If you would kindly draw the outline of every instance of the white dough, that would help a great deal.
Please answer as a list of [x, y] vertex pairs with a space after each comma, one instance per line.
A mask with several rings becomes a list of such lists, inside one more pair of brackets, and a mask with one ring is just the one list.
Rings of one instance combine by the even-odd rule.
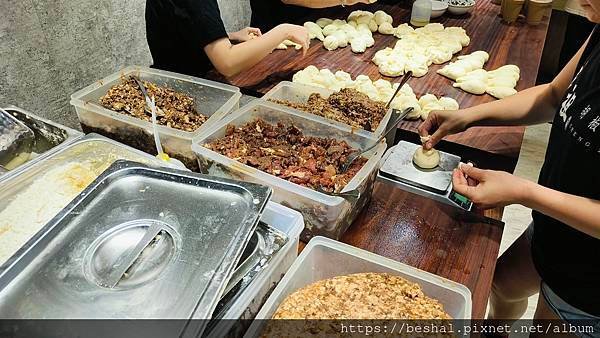
[[316, 21], [316, 24], [322, 28], [323, 28], [328, 25], [333, 23], [333, 20], [328, 18], [321, 18]]
[[362, 53], [366, 51], [367, 47], [367, 41], [365, 38], [361, 37], [357, 37], [353, 39], [352, 39], [350, 43], [351, 45], [351, 50], [355, 53]]
[[474, 79], [470, 80], [469, 80], [462, 82], [458, 82], [453, 84], [454, 87], [460, 88], [465, 91], [473, 94], [480, 95], [485, 93], [486, 92], [487, 86], [485, 82], [480, 80]]
[[404, 36], [413, 32], [414, 32], [414, 29], [406, 23], [399, 25], [395, 30], [394, 36], [398, 38], [402, 38]]
[[393, 22], [393, 18], [382, 10], [379, 10], [374, 13], [374, 20], [376, 21], [377, 25], [381, 25], [386, 22], [390, 24], [390, 26]]
[[315, 23], [310, 21], [304, 23], [304, 27], [308, 30], [310, 39], [318, 39], [322, 42], [325, 38], [322, 31], [321, 27]]
[[323, 28], [322, 32], [325, 37], [332, 35], [339, 29], [339, 27], [333, 24], [329, 24]]
[[336, 50], [339, 46], [339, 43], [338, 38], [334, 35], [329, 35], [324, 39], [323, 44], [326, 49], [330, 51]]
[[368, 24], [369, 30], [374, 33], [378, 31], [378, 26], [375, 20], [373, 19], [368, 22]]
[[448, 97], [442, 97], [438, 100], [439, 104], [443, 107], [443, 110], [457, 110], [459, 109], [459, 105], [458, 103], [455, 99]]
[[488, 87], [486, 91], [489, 94], [495, 97], [496, 98], [501, 99], [506, 97], [511, 96], [517, 93], [517, 90], [513, 88], [509, 87]]
[[440, 162], [440, 156], [439, 151], [434, 149], [426, 150], [422, 146], [417, 148], [413, 157], [413, 161], [415, 165], [423, 169], [432, 169], [438, 166]]

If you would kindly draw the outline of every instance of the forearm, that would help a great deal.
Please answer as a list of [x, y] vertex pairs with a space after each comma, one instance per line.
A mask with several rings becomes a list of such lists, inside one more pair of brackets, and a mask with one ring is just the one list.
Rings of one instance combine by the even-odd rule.
[[542, 123], [551, 121], [559, 104], [550, 84], [537, 86], [527, 89], [507, 98], [468, 108], [460, 111], [467, 121], [466, 125], [469, 127], [474, 126], [483, 126], [502, 125], [506, 126], [517, 125], [529, 125]]
[[526, 193], [522, 198], [521, 204], [562, 222], [593, 237], [600, 239], [600, 201], [569, 194], [561, 192], [530, 182], [530, 186], [525, 189]]
[[232, 76], [252, 67], [273, 51], [279, 44], [287, 38], [285, 31], [276, 27], [272, 30], [264, 34], [260, 37], [239, 44], [233, 45], [228, 41], [218, 41], [210, 45], [205, 48], [206, 52], [217, 71], [226, 76]]
[[341, 5], [341, 0], [282, 0], [283, 3], [291, 5], [295, 5], [310, 8], [326, 8]]

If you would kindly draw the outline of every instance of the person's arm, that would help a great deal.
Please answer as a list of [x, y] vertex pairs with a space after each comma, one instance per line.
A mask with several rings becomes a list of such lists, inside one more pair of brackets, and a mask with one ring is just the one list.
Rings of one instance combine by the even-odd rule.
[[[453, 174], [453, 189], [473, 201], [477, 207], [484, 209], [512, 204], [520, 204], [544, 214], [591, 236], [600, 239], [600, 201], [565, 193], [545, 187], [535, 183], [501, 171], [483, 170], [462, 164]], [[465, 175], [477, 181], [477, 185], [471, 187], [465, 179]]]
[[372, 3], [368, 0], [344, 0], [346, 1], [340, 0], [281, 0], [283, 4], [294, 5], [309, 8], [325, 8], [343, 5], [347, 5], [350, 6], [359, 3], [363, 3], [367, 4]]
[[472, 126], [529, 125], [551, 121], [554, 116], [559, 104], [576, 72], [577, 65], [586, 46], [587, 40], [577, 53], [555, 78], [551, 83], [537, 86], [524, 90], [512, 96], [499, 100], [456, 111], [435, 111], [430, 113], [428, 118], [419, 126], [419, 135], [424, 136], [431, 135], [430, 141], [425, 145], [428, 150], [448, 134], [458, 133]]
[[232, 76], [252, 67], [269, 54], [281, 43], [285, 40], [290, 40], [302, 45], [304, 55], [309, 48], [309, 36], [305, 27], [288, 24], [282, 24], [256, 38], [234, 45], [226, 38], [219, 39], [205, 46], [204, 50], [215, 68], [218, 72], [227, 77]]

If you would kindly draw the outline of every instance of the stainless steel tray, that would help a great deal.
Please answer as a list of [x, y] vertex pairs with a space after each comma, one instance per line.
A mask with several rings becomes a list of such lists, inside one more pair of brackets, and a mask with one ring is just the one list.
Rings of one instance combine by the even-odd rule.
[[[52, 220], [50, 230], [14, 264], [0, 275], [0, 317], [5, 318], [153, 318], [201, 319], [209, 318], [224, 289], [246, 243], [255, 229], [261, 213], [271, 194], [271, 188], [188, 173], [170, 169], [156, 169], [126, 161], [117, 161], [66, 208]], [[117, 284], [111, 288], [113, 276], [117, 278]], [[123, 275], [114, 272], [124, 266]], [[197, 335], [201, 326], [191, 328]]]
[[34, 143], [35, 138], [33, 132], [24, 124], [2, 109], [0, 109], [0, 165], [4, 168], [10, 170], [15, 168], [28, 160], [30, 157]]
[[[31, 161], [21, 168], [0, 177], [0, 213], [15, 214], [26, 212], [30, 214], [36, 213], [41, 208], [50, 208], [45, 201], [49, 200], [56, 201], [58, 192], [45, 188], [46, 183], [43, 178], [45, 174], [69, 163], [86, 163], [98, 176], [116, 160], [125, 159], [158, 166], [162, 163], [154, 157], [101, 136], [90, 134], [63, 147], [58, 147], [52, 150], [47, 154]], [[5, 233], [0, 239], [0, 247], [6, 250], [0, 250], [0, 273], [8, 267], [47, 231], [46, 223], [70, 202], [66, 200], [65, 204], [53, 203], [56, 211], [51, 214], [42, 216], [37, 214], [35, 222], [24, 222], [25, 217], [21, 217], [21, 221], [15, 223], [3, 224], [7, 220], [0, 217], [0, 229], [8, 225], [8, 232], [12, 228], [20, 232], [19, 242], [11, 241], [10, 246], [16, 246], [18, 250], [8, 252], [4, 240], [8, 240]], [[45, 198], [36, 200], [22, 197], [27, 191], [36, 189], [40, 191], [40, 195], [44, 194]], [[27, 229], [16, 229], [19, 223], [26, 223]], [[12, 255], [8, 259], [6, 254]], [[80, 187], [81, 191], [86, 187]]]
[[400, 141], [397, 145], [389, 149], [384, 158], [384, 163], [380, 170], [380, 175], [392, 179], [396, 180], [439, 194], [444, 194], [448, 192], [452, 179], [452, 175], [453, 169], [457, 168], [460, 161], [460, 157], [440, 151], [440, 163], [438, 167], [431, 169], [424, 169], [416, 167], [413, 162], [413, 156], [415, 151], [420, 145], [415, 144], [403, 141]]

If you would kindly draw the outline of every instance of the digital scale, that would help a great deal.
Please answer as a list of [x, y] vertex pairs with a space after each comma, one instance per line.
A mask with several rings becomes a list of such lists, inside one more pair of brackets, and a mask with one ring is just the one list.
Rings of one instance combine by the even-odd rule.
[[400, 141], [398, 144], [387, 150], [382, 159], [383, 164], [379, 171], [377, 179], [383, 182], [395, 185], [406, 191], [413, 193], [456, 207], [469, 211], [473, 208], [473, 204], [470, 200], [454, 191], [452, 188], [452, 175], [453, 171], [459, 164], [462, 159], [458, 156], [440, 151], [440, 163], [436, 168], [430, 169], [423, 169], [416, 166], [413, 162], [413, 155], [420, 145], [404, 141]]

